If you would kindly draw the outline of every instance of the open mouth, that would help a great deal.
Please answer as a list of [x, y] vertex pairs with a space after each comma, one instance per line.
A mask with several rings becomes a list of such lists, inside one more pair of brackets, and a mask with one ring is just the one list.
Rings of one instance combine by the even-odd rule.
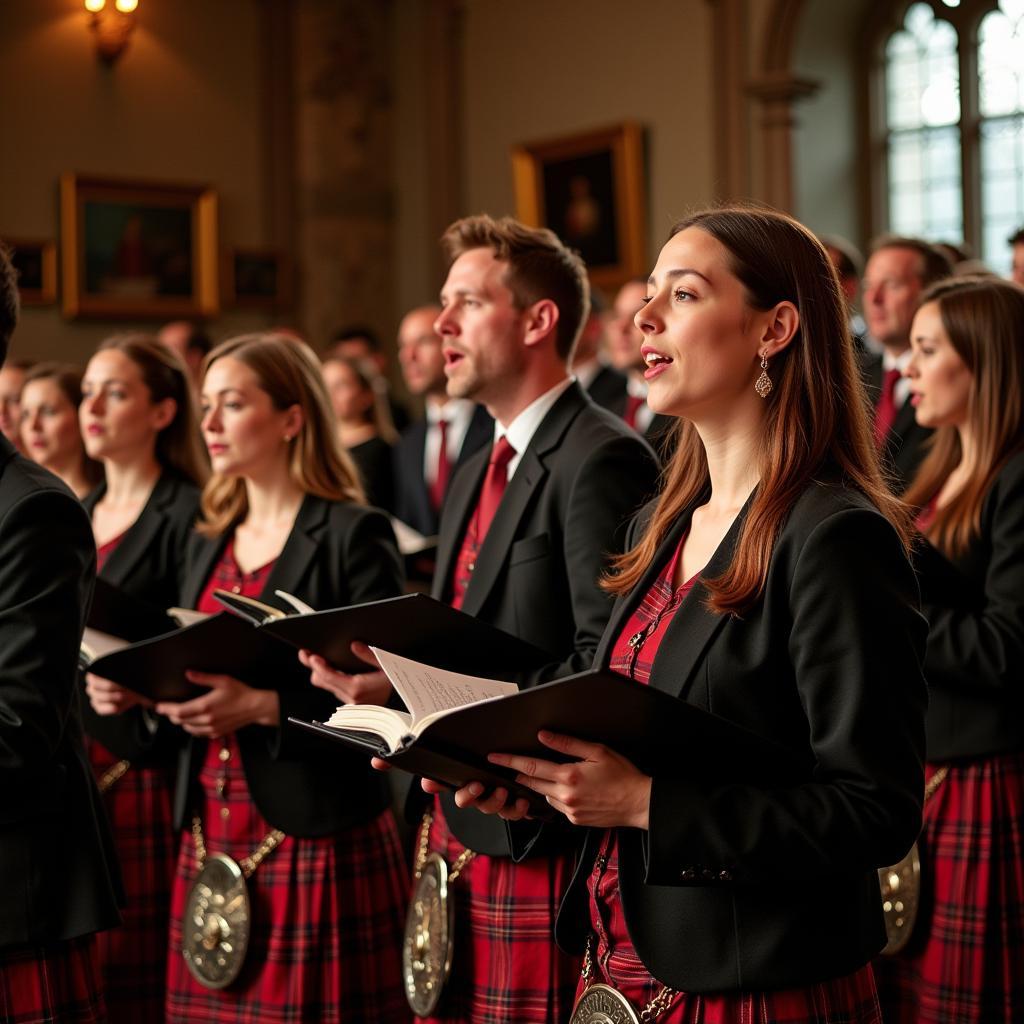
[[446, 371], [450, 370], [464, 359], [464, 353], [454, 349], [448, 348], [443, 349], [444, 365]]

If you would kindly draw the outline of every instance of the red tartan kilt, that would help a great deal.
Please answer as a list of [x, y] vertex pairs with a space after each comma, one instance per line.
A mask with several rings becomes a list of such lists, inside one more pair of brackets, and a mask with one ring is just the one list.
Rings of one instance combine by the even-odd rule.
[[[427, 1020], [436, 1024], [493, 1024], [500, 1021], [521, 1024], [561, 1024], [569, 1019], [582, 960], [559, 951], [553, 939], [555, 915], [572, 876], [573, 860], [571, 852], [514, 863], [509, 859], [477, 855], [448, 888], [455, 907], [454, 948], [451, 976], [439, 1003], [438, 1015]], [[448, 831], [439, 799], [435, 801], [429, 848], [443, 855], [450, 867], [465, 848]]]
[[96, 962], [94, 936], [90, 935], [54, 945], [0, 952], [0, 1020], [7, 1024], [103, 1024], [107, 1021], [98, 966]]
[[[96, 950], [111, 1024], [137, 1024], [141, 1020], [158, 1020], [163, 1012], [171, 890], [175, 870], [179, 838], [172, 822], [172, 798], [173, 780], [167, 767], [132, 766], [103, 796], [121, 867], [126, 896], [122, 926], [98, 934]], [[89, 756], [97, 781], [118, 760], [98, 742], [89, 740]]]
[[[673, 1000], [668, 1011], [657, 1018], [659, 1024], [692, 1024], [696, 1021], [706, 1024], [883, 1024], [872, 971], [870, 965], [851, 975], [799, 989], [770, 992], [701, 995], [678, 993]], [[652, 984], [636, 990], [623, 992], [631, 1000], [638, 1014], [648, 1001], [663, 987], [652, 979]], [[581, 981], [577, 994], [581, 995], [587, 986]]]
[[[950, 766], [948, 775], [925, 807], [921, 842], [923, 906], [911, 942], [900, 956], [879, 958], [875, 966], [886, 1024], [929, 1024], [1024, 1021], [1024, 753], [1013, 753]], [[929, 766], [929, 778], [937, 766]]]
[[[197, 874], [192, 832], [183, 832], [173, 893], [167, 983], [167, 1023], [198, 1024], [217, 1022], [244, 1024], [337, 1024], [351, 1022], [407, 1023], [412, 1019], [402, 989], [400, 958], [409, 879], [393, 815], [389, 810], [371, 822], [325, 838], [286, 837], [247, 881], [252, 917], [250, 943], [244, 966], [237, 980], [225, 990], [209, 991], [192, 978], [181, 952], [181, 919], [187, 897]], [[241, 859], [254, 851], [271, 828], [252, 803], [233, 744], [226, 800], [213, 795], [211, 783], [216, 778], [219, 744], [213, 743], [200, 779], [205, 795], [200, 810], [208, 851]], [[226, 820], [219, 811], [230, 811]]]

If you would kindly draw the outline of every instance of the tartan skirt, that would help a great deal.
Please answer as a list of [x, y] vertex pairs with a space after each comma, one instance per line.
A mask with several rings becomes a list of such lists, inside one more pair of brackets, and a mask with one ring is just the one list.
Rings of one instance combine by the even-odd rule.
[[[435, 1016], [428, 1020], [436, 1024], [561, 1024], [569, 1019], [582, 961], [559, 950], [554, 941], [554, 922], [562, 898], [572, 877], [573, 859], [570, 853], [540, 857], [515, 864], [510, 859], [476, 855], [449, 887], [449, 898], [454, 900], [455, 914], [452, 970]], [[465, 848], [449, 832], [439, 800], [435, 800], [429, 843], [431, 851], [440, 852], [450, 867]]]
[[[166, 1017], [167, 1024], [339, 1024], [343, 1022], [408, 1023], [412, 1018], [403, 994], [400, 959], [408, 892], [408, 873], [391, 811], [370, 822], [324, 838], [286, 837], [247, 880], [252, 916], [248, 953], [239, 977], [224, 990], [208, 990], [191, 976], [181, 951], [181, 919], [189, 892], [198, 873], [192, 832], [183, 832], [173, 893], [168, 963]], [[234, 738], [229, 737], [227, 761], [220, 761], [221, 745], [211, 741], [200, 779], [202, 794], [199, 808], [208, 853], [224, 853], [238, 861], [252, 854], [271, 829], [251, 800]], [[217, 780], [225, 781], [223, 797], [217, 795]]]
[[[665, 1012], [656, 1018], [660, 1024], [881, 1024], [882, 1020], [870, 965], [853, 974], [801, 988], [781, 991], [708, 994], [675, 993]], [[591, 982], [602, 982], [615, 988], [630, 1001], [638, 1013], [666, 988], [653, 977], [637, 954], [629, 936], [619, 895], [617, 831], [607, 830], [588, 881], [593, 952], [591, 981], [580, 980], [577, 996], [581, 996]]]
[[[173, 777], [168, 766], [131, 766], [103, 795], [122, 872], [126, 901], [122, 909], [123, 925], [98, 934], [96, 949], [110, 1024], [136, 1024], [140, 1021], [159, 1020], [163, 1014], [171, 888], [175, 870], [179, 838], [172, 822]], [[89, 740], [89, 758], [98, 781], [119, 760], [95, 740]]]
[[0, 1020], [7, 1024], [103, 1024], [107, 1021], [98, 966], [96, 962], [94, 935], [89, 935], [58, 944], [0, 952]]
[[[886, 1024], [983, 1024], [1024, 1021], [1024, 751], [949, 766], [948, 775], [925, 807], [921, 843], [922, 873], [922, 904], [912, 940], [901, 954], [877, 959], [875, 966]], [[938, 766], [928, 766], [929, 778]]]

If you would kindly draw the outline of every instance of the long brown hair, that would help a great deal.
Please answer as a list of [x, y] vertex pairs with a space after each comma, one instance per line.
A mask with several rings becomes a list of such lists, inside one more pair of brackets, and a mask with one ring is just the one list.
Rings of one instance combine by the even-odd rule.
[[[32, 365], [26, 372], [22, 386], [22, 394], [29, 383], [39, 381], [52, 381], [69, 403], [77, 411], [82, 401], [82, 383], [83, 373], [77, 366], [56, 362], [43, 362]], [[103, 479], [103, 464], [89, 456], [79, 434], [80, 467], [82, 475], [91, 488], [96, 485]]]
[[[203, 377], [217, 360], [228, 356], [244, 364], [256, 374], [260, 388], [268, 394], [275, 409], [283, 411], [297, 404], [303, 412], [303, 421], [298, 433], [290, 442], [289, 470], [292, 480], [303, 492], [332, 500], [365, 503], [365, 496], [354, 463], [340, 445], [332, 409], [316, 355], [304, 342], [275, 333], [253, 333], [229, 339], [216, 347], [205, 358], [202, 369]], [[240, 477], [214, 473], [204, 489], [201, 502], [202, 518], [196, 530], [208, 537], [219, 536], [244, 517], [248, 508], [245, 481]]]
[[360, 388], [371, 397], [371, 401], [365, 413], [365, 422], [372, 424], [378, 436], [392, 446], [399, 439], [388, 404], [387, 385], [385, 380], [370, 360], [338, 355], [326, 355], [323, 360], [323, 365], [333, 362], [347, 367], [354, 376]]
[[138, 368], [152, 403], [156, 404], [170, 398], [176, 405], [174, 418], [157, 434], [155, 456], [162, 467], [200, 486], [209, 474], [209, 461], [199, 428], [198, 418], [186, 368], [179, 356], [152, 337], [144, 334], [121, 334], [105, 339], [96, 351], [116, 350], [129, 358]]
[[[703, 581], [710, 593], [709, 605], [715, 612], [741, 614], [761, 595], [776, 539], [796, 500], [818, 474], [836, 474], [848, 485], [862, 492], [895, 526], [907, 546], [911, 533], [908, 512], [884, 484], [867, 417], [867, 402], [848, 335], [845, 307], [834, 268], [824, 248], [808, 230], [788, 215], [763, 207], [727, 206], [697, 213], [674, 225], [669, 238], [692, 226], [708, 233], [728, 250], [731, 271], [745, 287], [747, 303], [756, 310], [767, 311], [783, 300], [793, 302], [799, 313], [799, 327], [789, 346], [773, 359], [770, 372], [774, 387], [768, 399], [762, 437], [760, 482], [741, 530], [732, 563], [719, 577]], [[692, 423], [681, 421], [677, 427], [677, 449], [664, 474], [662, 490], [652, 517], [639, 543], [615, 562], [615, 574], [604, 585], [617, 594], [635, 588], [675, 520], [710, 484], [704, 447]]]
[[[937, 513], [926, 531], [928, 538], [948, 556], [963, 554], [972, 539], [980, 533], [982, 503], [994, 479], [1007, 460], [1024, 445], [1024, 351], [1024, 289], [1008, 281], [987, 277], [951, 279], [937, 284], [922, 295], [918, 308], [933, 302], [937, 304], [941, 322], [953, 348], [973, 376], [968, 399], [967, 418], [976, 448], [976, 463], [964, 487]], [[919, 507], [930, 501], [962, 458], [960, 434], [954, 425], [936, 429], [929, 452], [904, 495], [908, 505]]]

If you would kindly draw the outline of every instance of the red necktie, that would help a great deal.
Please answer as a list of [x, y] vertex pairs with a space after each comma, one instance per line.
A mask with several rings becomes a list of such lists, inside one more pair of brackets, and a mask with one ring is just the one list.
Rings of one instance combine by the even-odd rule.
[[639, 410], [645, 403], [645, 399], [629, 394], [626, 399], [626, 404], [623, 413], [623, 419], [629, 427], [636, 429], [637, 414]]
[[517, 453], [503, 435], [494, 445], [476, 508], [470, 519], [456, 563], [452, 583], [452, 606], [460, 609], [472, 574], [475, 569], [476, 558], [495, 515], [508, 482], [508, 465]]
[[430, 500], [434, 511], [440, 510], [450, 477], [451, 469], [447, 448], [447, 432], [448, 424], [446, 420], [442, 418], [435, 425], [440, 434], [439, 450], [435, 478], [430, 488]]
[[884, 372], [880, 395], [875, 411], [874, 430], [875, 441], [879, 448], [883, 446], [887, 436], [896, 418], [897, 410], [895, 400], [895, 387], [901, 375], [900, 370], [894, 368]]

